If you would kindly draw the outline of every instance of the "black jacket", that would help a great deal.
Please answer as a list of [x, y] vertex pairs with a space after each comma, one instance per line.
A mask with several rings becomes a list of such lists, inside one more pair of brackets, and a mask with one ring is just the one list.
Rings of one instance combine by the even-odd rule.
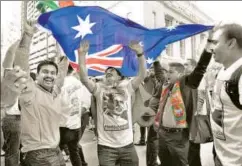
[[[185, 105], [188, 127], [191, 125], [192, 117], [197, 108], [197, 89], [205, 73], [212, 56], [212, 54], [207, 52], [204, 50], [197, 65], [191, 74], [185, 75], [184, 76], [180, 78], [180, 88], [184, 104]], [[159, 106], [159, 102], [161, 95], [162, 90], [163, 82], [160, 82], [160, 84], [157, 84], [157, 86], [154, 92], [153, 97], [150, 101], [149, 107], [153, 109], [156, 113]], [[159, 61], [155, 66], [154, 64], [154, 69], [160, 70], [162, 70], [161, 65], [160, 67]], [[155, 71], [156, 74], [156, 70]]]

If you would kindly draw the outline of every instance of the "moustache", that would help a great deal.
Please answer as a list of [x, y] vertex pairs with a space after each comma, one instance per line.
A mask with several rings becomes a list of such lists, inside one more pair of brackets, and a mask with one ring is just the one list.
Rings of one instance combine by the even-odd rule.
[[46, 77], [42, 79], [46, 81], [47, 80], [54, 81], [54, 79], [49, 77]]

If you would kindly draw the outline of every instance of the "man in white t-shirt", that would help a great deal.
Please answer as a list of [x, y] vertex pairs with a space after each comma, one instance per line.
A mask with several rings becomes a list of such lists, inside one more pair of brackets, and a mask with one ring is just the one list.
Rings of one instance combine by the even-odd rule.
[[[212, 98], [211, 123], [214, 139], [214, 145], [216, 154], [215, 157], [215, 166], [242, 166], [242, 110], [235, 105], [231, 97], [227, 92], [228, 88], [228, 81], [236, 70], [242, 67], [242, 26], [237, 24], [225, 24], [225, 25], [218, 27], [216, 31], [213, 34], [212, 38], [208, 39], [209, 42], [213, 44], [213, 48], [214, 58], [216, 62], [223, 64], [222, 68], [219, 72], [216, 79]], [[238, 89], [238, 95], [236, 100], [242, 105], [242, 78], [241, 75], [238, 81], [238, 87], [233, 87]]]
[[98, 142], [98, 157], [100, 166], [114, 166], [117, 162], [121, 165], [130, 166], [139, 166], [138, 158], [133, 142], [132, 114], [131, 97], [132, 93], [136, 90], [143, 81], [146, 75], [146, 63], [145, 58], [143, 54], [143, 48], [136, 42], [131, 42], [130, 47], [137, 55], [137, 59], [139, 63], [139, 70], [138, 74], [134, 79], [130, 80], [124, 80], [122, 75], [119, 70], [113, 67], [107, 68], [105, 72], [105, 80], [99, 83], [95, 83], [89, 79], [88, 79], [85, 61], [85, 56], [88, 51], [89, 47], [88, 42], [85, 42], [80, 45], [79, 54], [80, 78], [82, 82], [96, 98], [96, 106], [97, 104], [96, 116], [94, 115], [97, 126]]
[[62, 104], [62, 114], [69, 118], [68, 119], [66, 123], [62, 124], [61, 123], [60, 132], [60, 144], [61, 150], [65, 144], [66, 145], [67, 145], [70, 155], [70, 159], [73, 166], [78, 166], [83, 165], [82, 162], [82, 158], [80, 154], [82, 150], [81, 148], [80, 150], [78, 144], [82, 134], [81, 126], [82, 122], [81, 123], [82, 114], [83, 114], [89, 110], [91, 103], [91, 95], [84, 85], [81, 83], [79, 79], [77, 74], [69, 64], [67, 75], [64, 80], [64, 84], [61, 90]]

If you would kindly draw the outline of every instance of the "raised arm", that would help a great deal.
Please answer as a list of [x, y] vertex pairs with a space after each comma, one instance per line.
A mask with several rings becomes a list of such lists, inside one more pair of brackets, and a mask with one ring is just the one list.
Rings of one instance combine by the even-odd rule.
[[207, 67], [211, 59], [212, 55], [213, 54], [209, 52], [208, 53], [205, 49], [204, 52], [203, 52], [197, 65], [192, 73], [186, 76], [186, 85], [187, 85], [192, 88], [194, 89], [198, 88], [199, 85], [203, 77], [205, 72], [206, 72]]
[[80, 47], [78, 51], [79, 59], [78, 57], [79, 67], [79, 71], [80, 81], [86, 86], [90, 93], [94, 93], [96, 87], [96, 83], [92, 81], [92, 80], [88, 78], [88, 75], [86, 65], [86, 54], [88, 53], [89, 47], [89, 42], [87, 41], [85, 41], [80, 44]]
[[57, 88], [56, 91], [57, 89], [57, 93], [60, 93], [61, 91], [61, 89], [64, 83], [64, 80], [66, 76], [68, 68], [69, 62], [67, 58], [67, 57], [64, 56], [59, 58], [59, 62], [57, 63], [58, 67], [58, 73], [55, 84]]
[[16, 50], [19, 44], [19, 41], [17, 41], [11, 45], [8, 49], [6, 53], [5, 57], [3, 61], [3, 65], [2, 63], [3, 68], [13, 68], [13, 65], [15, 57]]
[[14, 64], [16, 66], [18, 66], [23, 70], [28, 73], [30, 73], [29, 68], [29, 57], [30, 47], [32, 39], [32, 38], [34, 34], [37, 30], [37, 28], [35, 26], [35, 22], [27, 21], [24, 26], [24, 31], [21, 38], [19, 45], [16, 51], [16, 54]]
[[217, 29], [218, 25], [213, 28], [213, 29], [209, 31], [209, 35], [208, 38], [207, 43], [201, 56], [197, 64], [197, 65], [194, 70], [191, 74], [186, 76], [186, 85], [194, 89], [198, 88], [199, 85], [205, 73], [211, 59], [214, 46], [214, 43], [210, 41], [212, 37], [214, 32]]
[[137, 56], [137, 58], [139, 62], [139, 67], [138, 74], [132, 81], [132, 86], [135, 91], [144, 80], [147, 74], [146, 70], [147, 68], [146, 64], [146, 60], [143, 54], [143, 47], [137, 42], [131, 42], [129, 46], [134, 52], [135, 50], [135, 52]]

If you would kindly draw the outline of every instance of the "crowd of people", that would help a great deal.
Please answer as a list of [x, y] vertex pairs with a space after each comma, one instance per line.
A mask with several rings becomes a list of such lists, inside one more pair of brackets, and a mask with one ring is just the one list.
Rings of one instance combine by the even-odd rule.
[[[242, 166], [242, 55], [242, 26], [237, 24], [228, 24], [216, 26], [209, 33], [207, 43], [198, 62], [192, 59], [188, 59], [185, 64], [178, 62], [173, 62], [166, 66], [156, 60], [147, 73], [146, 61], [142, 47], [137, 40], [132, 42], [128, 45], [136, 54], [139, 65], [137, 77], [125, 78], [119, 70], [111, 66], [106, 69], [103, 79], [98, 81], [88, 76], [85, 61], [89, 46], [89, 41], [82, 41], [78, 50], [79, 60], [79, 71], [74, 71], [65, 56], [60, 57], [57, 62], [46, 60], [39, 63], [36, 74], [30, 72], [29, 65], [29, 54], [32, 37], [37, 30], [32, 22], [27, 22], [24, 27], [24, 32], [20, 40], [9, 47], [3, 62], [4, 71], [1, 76], [1, 111], [2, 117], [1, 121], [4, 140], [5, 166], [66, 166], [62, 151], [69, 154], [72, 166], [87, 166], [88, 164], [85, 160], [84, 153], [80, 141], [91, 116], [94, 122], [94, 127], [97, 138], [97, 155], [100, 166], [139, 166], [139, 159], [135, 147], [137, 145], [147, 145], [146, 154], [146, 166], [158, 166], [157, 158], [159, 158], [161, 166], [201, 166], [200, 155], [200, 145], [204, 143], [213, 142], [213, 152], [215, 166]], [[135, 93], [142, 85], [152, 97], [144, 102], [144, 106], [150, 108], [156, 113], [153, 124], [147, 128], [148, 137], [146, 143], [145, 136], [145, 128], [141, 128], [141, 140], [136, 145], [134, 142], [134, 136], [132, 116]], [[212, 57], [222, 66], [218, 68], [210, 64]]]

